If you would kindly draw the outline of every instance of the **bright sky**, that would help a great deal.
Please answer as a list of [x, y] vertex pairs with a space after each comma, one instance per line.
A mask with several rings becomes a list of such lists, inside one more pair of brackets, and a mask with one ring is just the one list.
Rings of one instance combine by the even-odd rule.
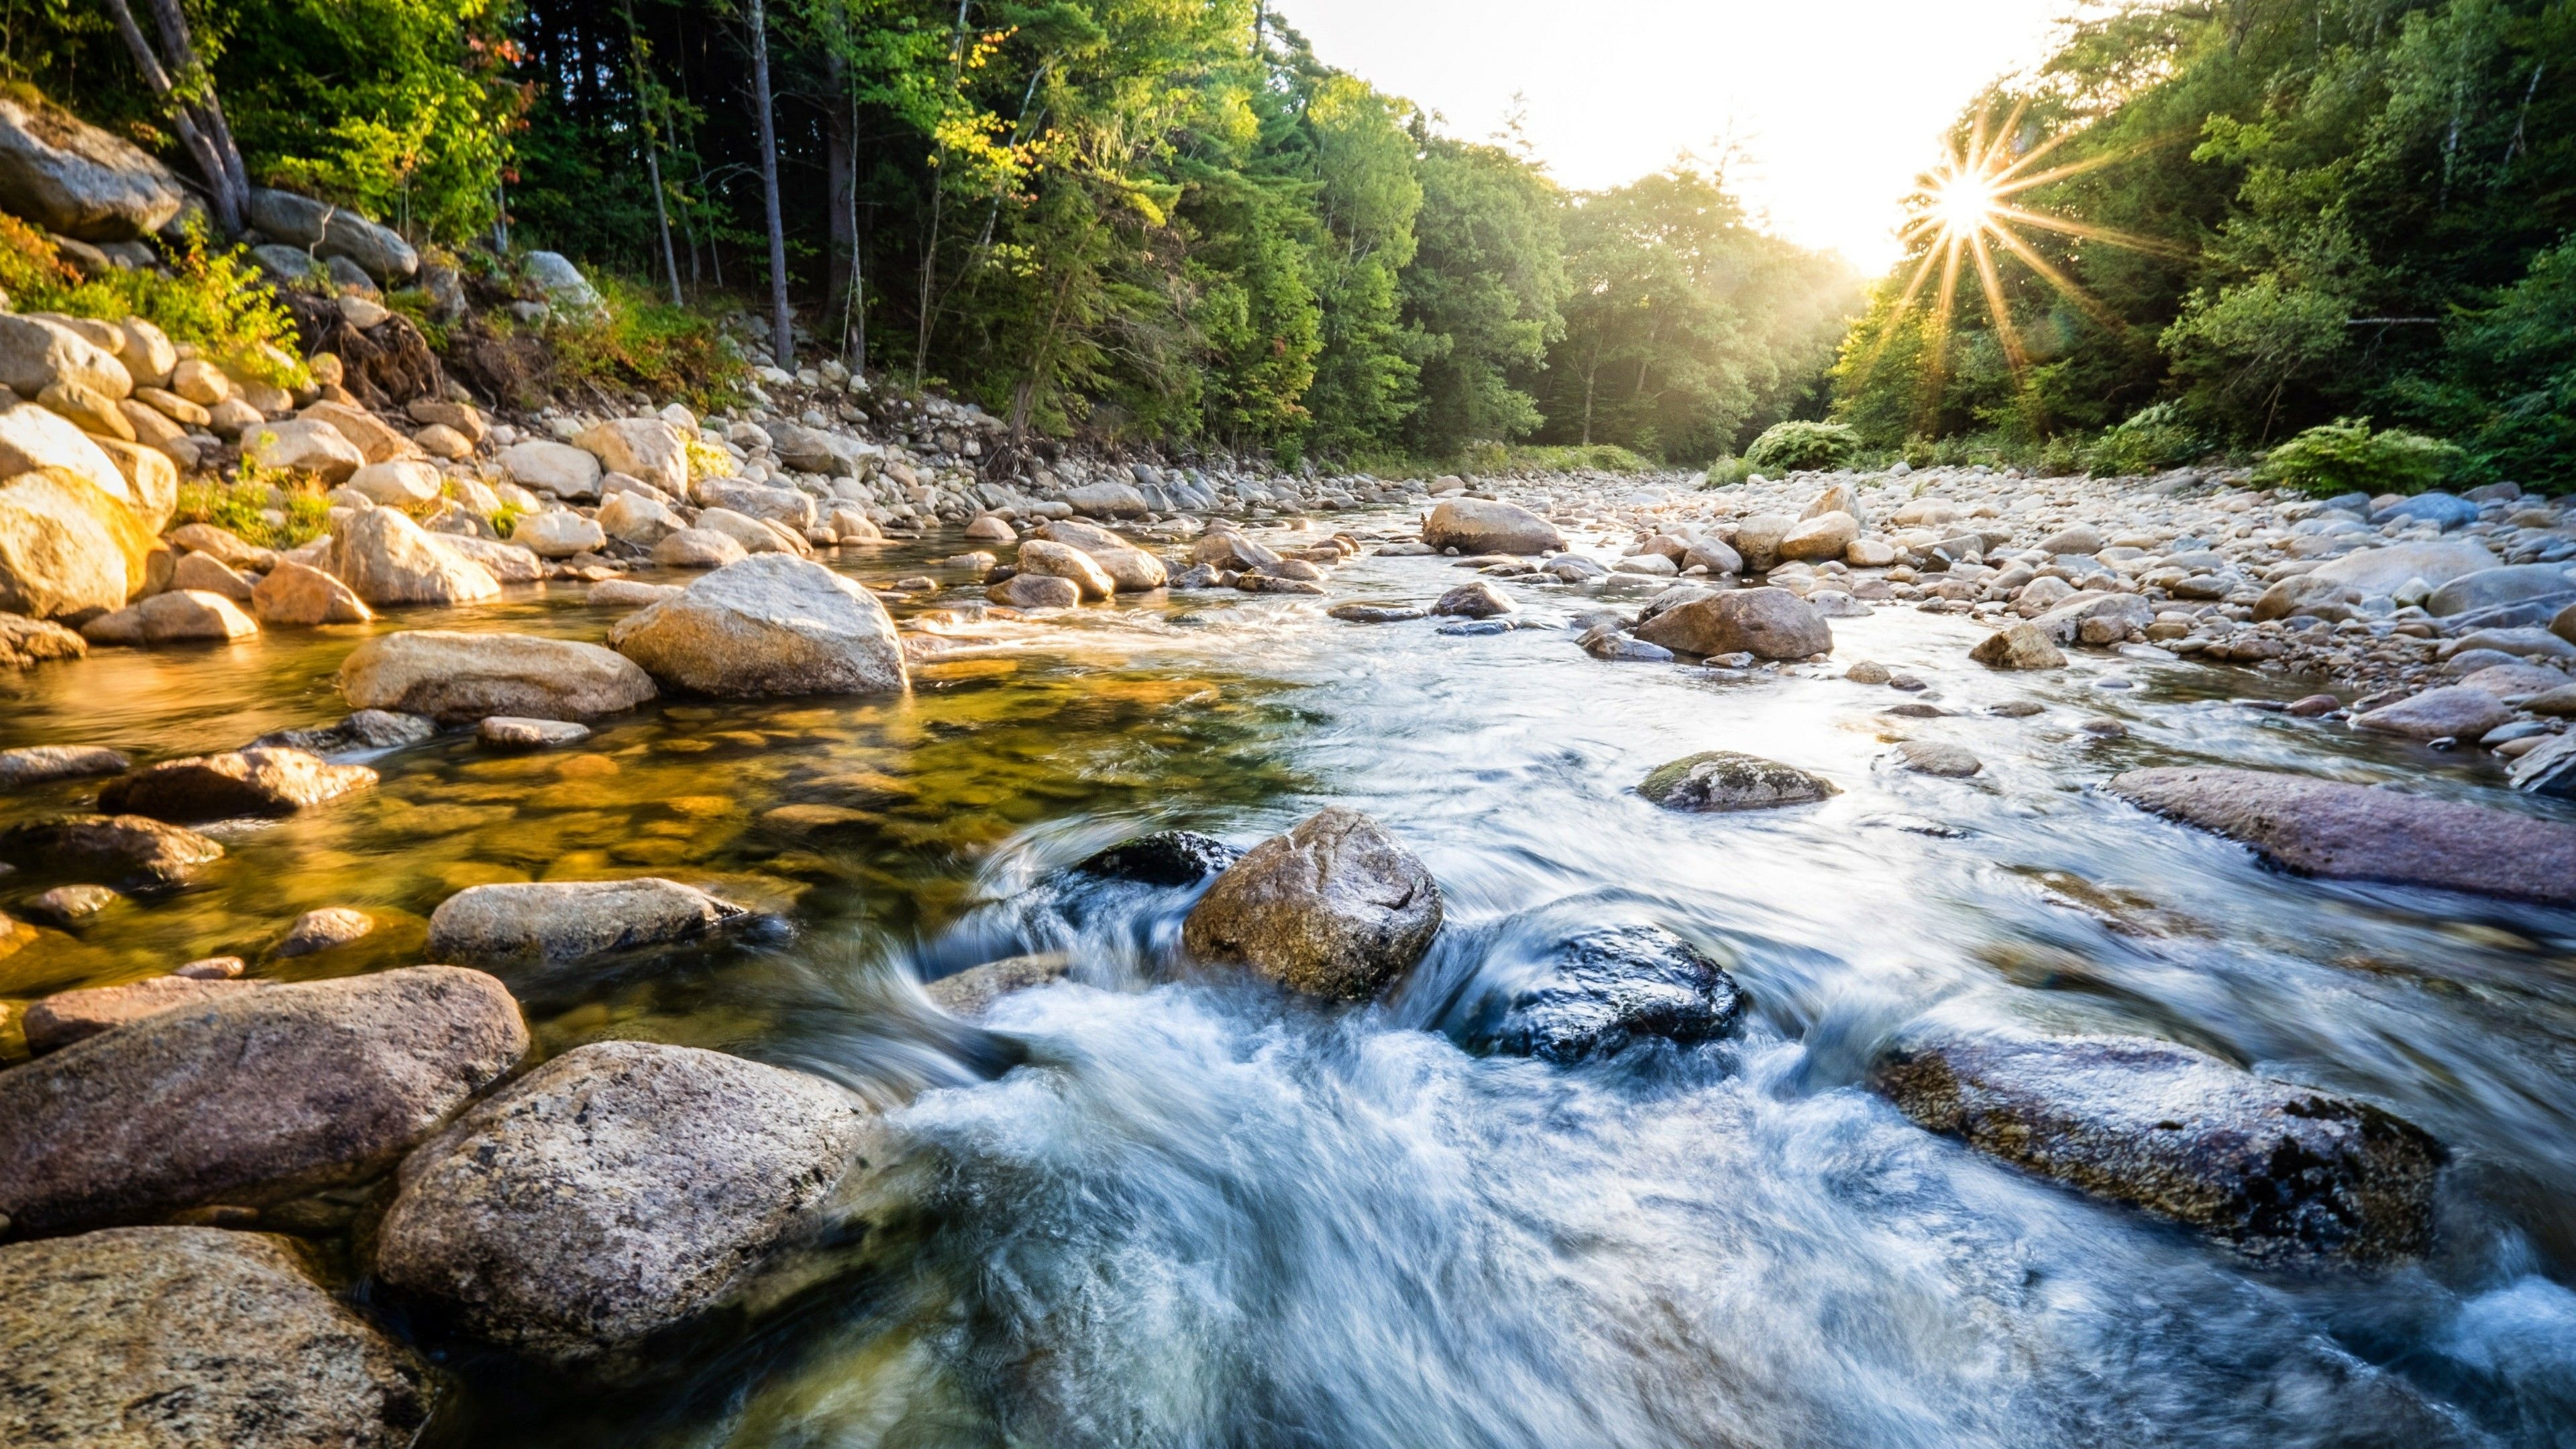
[[1807, 245], [1837, 248], [1863, 269], [1877, 271], [1899, 255], [1891, 230], [1916, 175], [1937, 160], [1940, 133], [1988, 80], [2043, 59], [2054, 24], [2083, 0], [1272, 0], [1274, 10], [1311, 40], [1320, 58], [1443, 115], [1450, 133], [1481, 140], [1498, 128], [1518, 92], [1526, 105], [1524, 128], [1537, 153], [1562, 183], [1581, 190], [1610, 186], [1662, 168], [1685, 148], [1712, 158], [1729, 130], [1754, 158], [1738, 189], [1782, 234]]

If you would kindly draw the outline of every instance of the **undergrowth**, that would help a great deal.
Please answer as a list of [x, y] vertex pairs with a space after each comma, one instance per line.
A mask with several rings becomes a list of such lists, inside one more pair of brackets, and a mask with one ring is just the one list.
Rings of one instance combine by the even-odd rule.
[[244, 460], [231, 476], [181, 482], [174, 523], [205, 523], [220, 527], [256, 546], [282, 551], [307, 543], [327, 529], [329, 508], [321, 482], [306, 473], [261, 467]]
[[21, 219], [0, 213], [0, 285], [18, 312], [55, 312], [114, 323], [138, 316], [156, 325], [174, 341], [191, 344], [232, 371], [289, 389], [309, 385], [310, 378], [298, 357], [295, 327], [243, 250], [210, 248], [202, 232], [192, 229], [178, 244], [162, 248], [170, 274], [147, 269], [115, 269], [85, 280], [63, 260], [49, 238]]

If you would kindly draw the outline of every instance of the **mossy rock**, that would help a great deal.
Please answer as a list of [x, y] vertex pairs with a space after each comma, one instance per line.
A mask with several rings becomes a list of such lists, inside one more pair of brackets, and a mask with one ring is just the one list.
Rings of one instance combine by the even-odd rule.
[[1672, 761], [1651, 771], [1638, 787], [1641, 795], [1658, 806], [1678, 811], [1708, 812], [1762, 809], [1819, 801], [1840, 791], [1829, 781], [1780, 762], [1731, 751], [1705, 751]]

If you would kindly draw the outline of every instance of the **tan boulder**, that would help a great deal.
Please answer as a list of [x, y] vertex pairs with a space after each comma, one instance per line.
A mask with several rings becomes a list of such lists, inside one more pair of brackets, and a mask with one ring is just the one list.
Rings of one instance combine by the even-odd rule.
[[250, 596], [253, 613], [264, 624], [311, 626], [336, 623], [364, 623], [374, 618], [372, 610], [344, 583], [326, 572], [289, 560], [280, 560], [275, 568], [254, 587]]
[[1089, 523], [1069, 519], [1050, 522], [1033, 531], [1032, 537], [1073, 547], [1089, 555], [1111, 579], [1116, 589], [1123, 592], [1146, 592], [1166, 586], [1169, 572], [1161, 559], [1108, 529]]
[[406, 411], [413, 421], [423, 425], [448, 427], [474, 444], [480, 444], [488, 434], [488, 425], [477, 409], [470, 404], [422, 397], [407, 404]]
[[93, 437], [92, 443], [104, 453], [127, 482], [128, 502], [148, 529], [156, 530], [166, 525], [176, 508], [180, 472], [172, 455], [137, 442]]
[[437, 469], [425, 462], [414, 459], [392, 459], [368, 463], [354, 472], [347, 481], [349, 487], [378, 505], [401, 508], [433, 503], [443, 494], [444, 479]]
[[143, 582], [154, 538], [134, 511], [81, 474], [49, 467], [0, 480], [0, 611], [38, 619], [119, 608]]
[[364, 463], [379, 463], [400, 459], [419, 459], [423, 453], [410, 438], [362, 408], [336, 402], [324, 401], [305, 407], [297, 415], [301, 420], [325, 424], [335, 429], [361, 452]]
[[203, 427], [210, 426], [211, 416], [205, 407], [158, 386], [137, 388], [132, 398], [179, 424]]
[[458, 431], [443, 424], [432, 424], [421, 429], [412, 436], [415, 444], [431, 457], [453, 461], [471, 457], [474, 444]]
[[448, 605], [489, 599], [500, 593], [500, 585], [491, 572], [449, 545], [453, 541], [428, 533], [396, 510], [379, 508], [356, 514], [337, 527], [329, 547], [327, 571], [341, 579], [369, 605]]
[[232, 380], [212, 363], [201, 358], [191, 358], [175, 362], [167, 385], [169, 390], [190, 403], [209, 408], [234, 396]]
[[41, 406], [65, 418], [89, 434], [131, 441], [135, 434], [119, 408], [120, 400], [112, 400], [82, 385], [58, 382], [47, 386], [36, 395], [35, 401]]
[[212, 555], [200, 552], [190, 552], [178, 557], [169, 581], [169, 588], [177, 590], [194, 590], [217, 594], [239, 603], [251, 603], [254, 593], [253, 583]]
[[658, 693], [650, 675], [633, 661], [598, 645], [521, 635], [443, 631], [412, 631], [369, 638], [348, 656], [338, 674], [339, 688], [353, 708], [398, 710], [456, 724], [498, 715], [567, 720], [587, 720], [632, 709]]
[[1019, 568], [1024, 573], [1066, 578], [1076, 584], [1085, 600], [1106, 600], [1115, 594], [1117, 585], [1104, 568], [1088, 554], [1069, 545], [1031, 538], [1020, 543], [1017, 557]]
[[310, 473], [334, 485], [348, 480], [367, 460], [361, 450], [327, 422], [298, 419], [272, 423], [264, 421], [241, 429], [244, 460], [256, 466]]
[[46, 318], [0, 312], [0, 385], [32, 398], [50, 385], [66, 384], [84, 387], [110, 400], [130, 396], [134, 380], [114, 354], [81, 334], [77, 328]]
[[212, 405], [208, 411], [210, 430], [225, 439], [239, 439], [250, 430], [262, 427], [268, 420], [265, 413], [238, 397], [228, 397]]
[[683, 494], [689, 482], [688, 460], [682, 440], [674, 426], [659, 418], [621, 418], [599, 423], [577, 435], [573, 444], [595, 455], [607, 471], [629, 475], [675, 496]]
[[62, 415], [40, 406], [12, 402], [0, 407], [0, 477], [11, 477], [33, 471], [52, 469], [82, 478], [108, 496], [129, 503], [134, 501], [125, 477], [95, 441]]
[[157, 388], [166, 384], [179, 360], [175, 346], [161, 329], [151, 322], [139, 317], [128, 317], [118, 328], [118, 345], [112, 349], [138, 388], [148, 386]]
[[1798, 523], [1779, 539], [1776, 552], [1780, 558], [1793, 561], [1818, 561], [1840, 558], [1859, 536], [1859, 521], [1850, 513], [1837, 510], [1813, 515]]
[[225, 641], [257, 635], [258, 624], [229, 599], [214, 592], [174, 589], [84, 623], [80, 631], [93, 645], [149, 646], [167, 643]]

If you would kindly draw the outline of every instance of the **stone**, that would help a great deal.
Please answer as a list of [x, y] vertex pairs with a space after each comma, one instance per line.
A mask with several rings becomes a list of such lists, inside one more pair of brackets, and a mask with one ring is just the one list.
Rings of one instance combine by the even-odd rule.
[[1979, 1038], [1937, 1036], [1903, 1043], [1882, 1056], [1870, 1070], [1869, 1085], [1927, 1130], [1963, 1138], [1972, 1148], [2092, 1193], [2184, 1223], [2256, 1259], [2378, 1264], [2420, 1256], [2432, 1243], [2434, 1179], [2447, 1154], [2428, 1134], [2378, 1108], [2336, 1094], [2255, 1076], [2205, 1053], [2143, 1037]]
[[366, 463], [420, 460], [422, 452], [410, 439], [363, 407], [325, 399], [302, 408], [296, 420], [330, 427], [360, 451]]
[[2031, 620], [2032, 624], [2059, 645], [2079, 642], [2099, 645], [2116, 643], [2136, 631], [2142, 631], [2154, 622], [2154, 607], [2140, 595], [2101, 591], [2078, 591]]
[[1737, 525], [1734, 546], [1741, 555], [1747, 568], [1756, 572], [1766, 572], [1780, 561], [1779, 544], [1802, 521], [1790, 514], [1765, 512], [1740, 519]]
[[100, 441], [111, 439], [132, 442], [135, 437], [134, 428], [120, 409], [126, 400], [111, 400], [79, 384], [56, 382], [45, 387], [33, 398], [40, 406], [71, 422], [83, 432]]
[[483, 965], [571, 962], [637, 949], [693, 940], [744, 914], [744, 908], [678, 882], [653, 876], [627, 880], [490, 884], [468, 888], [448, 898], [431, 915], [427, 951], [434, 958]]
[[2087, 525], [2078, 524], [2055, 532], [2042, 539], [2036, 546], [2040, 551], [2053, 555], [2090, 555], [2098, 553], [2106, 545], [2103, 536], [2099, 530]]
[[249, 200], [250, 224], [280, 242], [321, 257], [346, 256], [382, 286], [408, 280], [419, 268], [418, 254], [400, 234], [344, 208], [284, 191], [253, 187]]
[[291, 923], [285, 934], [268, 949], [267, 957], [272, 960], [290, 959], [320, 953], [364, 938], [373, 933], [377, 923], [363, 911], [342, 907], [328, 907], [306, 912]]
[[1514, 602], [1491, 583], [1483, 580], [1476, 580], [1445, 591], [1429, 611], [1434, 615], [1483, 619], [1516, 612], [1517, 607]]
[[605, 301], [572, 261], [558, 253], [549, 251], [529, 252], [522, 262], [523, 274], [552, 307], [571, 312], [596, 312], [604, 309]]
[[1020, 609], [1065, 608], [1076, 607], [1081, 601], [1081, 588], [1074, 580], [1045, 574], [1018, 573], [986, 590], [987, 600]]
[[1979, 773], [1983, 764], [1972, 752], [1958, 745], [1940, 742], [1910, 740], [1898, 743], [1897, 750], [1904, 768], [1914, 772], [1948, 778], [1965, 778]]
[[373, 709], [360, 709], [329, 727], [282, 730], [265, 735], [254, 741], [253, 746], [295, 748], [326, 757], [382, 752], [428, 741], [438, 733], [436, 723], [419, 715]]
[[2066, 657], [2043, 629], [2034, 623], [2021, 622], [2012, 624], [1987, 637], [1971, 650], [1969, 658], [1989, 668], [2010, 671], [2057, 669], [2066, 666]]
[[258, 624], [223, 595], [204, 591], [176, 590], [147, 597], [139, 603], [84, 623], [81, 633], [93, 644], [143, 646], [196, 641], [227, 641], [256, 635]]
[[1896, 555], [1893, 546], [1879, 539], [1862, 538], [1854, 540], [1845, 550], [1844, 559], [1849, 566], [1856, 568], [1882, 568], [1894, 563]]
[[1463, 554], [1533, 555], [1564, 550], [1568, 542], [1557, 527], [1536, 514], [1515, 504], [1468, 498], [1453, 498], [1440, 501], [1425, 521], [1422, 536], [1425, 544], [1435, 549], [1456, 548]]
[[1739, 553], [1723, 541], [1715, 538], [1704, 538], [1692, 541], [1679, 562], [1683, 569], [1699, 567], [1714, 575], [1731, 575], [1743, 572], [1744, 564]]
[[210, 554], [188, 553], [179, 558], [171, 573], [168, 587], [179, 590], [196, 590], [218, 594], [239, 603], [251, 602], [255, 590], [254, 585]]
[[608, 497], [598, 510], [595, 522], [604, 535], [641, 547], [650, 548], [687, 527], [686, 522], [668, 506], [641, 494], [621, 492]]
[[435, 467], [414, 459], [390, 459], [363, 465], [350, 475], [346, 485], [375, 504], [396, 508], [420, 507], [435, 503], [444, 493], [444, 478]]
[[260, 988], [268, 983], [220, 977], [204, 978], [176, 974], [123, 984], [57, 993], [29, 1005], [23, 1019], [28, 1050], [38, 1057], [173, 1008], [199, 1006], [238, 991]]
[[1085, 600], [1096, 601], [1113, 597], [1117, 586], [1105, 569], [1087, 553], [1066, 544], [1032, 538], [1018, 545], [1017, 562], [1022, 573], [1066, 578], [1076, 584]]
[[143, 817], [82, 814], [35, 820], [0, 830], [0, 861], [22, 868], [101, 876], [133, 889], [166, 889], [185, 884], [224, 852], [218, 843], [194, 832]]
[[982, 1015], [1003, 996], [1065, 979], [1071, 971], [1071, 957], [1062, 953], [1043, 953], [1018, 956], [987, 962], [924, 984], [924, 992], [933, 1004], [955, 1016], [971, 1019]]
[[189, 198], [175, 173], [146, 152], [110, 132], [88, 124], [31, 93], [0, 97], [0, 210], [25, 219], [45, 231], [87, 242], [129, 241], [155, 233], [177, 216]]
[[379, 1279], [394, 1290], [443, 1304], [477, 1335], [543, 1359], [588, 1360], [703, 1313], [742, 1287], [768, 1255], [809, 1226], [846, 1173], [866, 1162], [876, 1130], [875, 1114], [850, 1092], [819, 1078], [700, 1049], [637, 1041], [603, 1041], [568, 1050], [479, 1107], [403, 1165], [399, 1190], [376, 1236], [374, 1264]]
[[125, 899], [121, 893], [107, 887], [85, 884], [76, 884], [54, 888], [38, 895], [23, 907], [27, 914], [65, 929], [75, 929]]
[[230, 378], [212, 363], [201, 358], [188, 358], [175, 362], [168, 383], [169, 389], [185, 401], [202, 408], [209, 408], [234, 396], [234, 388]]
[[775, 522], [739, 513], [729, 509], [711, 507], [701, 509], [695, 529], [724, 533], [749, 555], [780, 553], [801, 557], [810, 553], [811, 549], [800, 533]]
[[501, 586], [490, 570], [458, 550], [458, 539], [428, 533], [397, 510], [380, 508], [357, 513], [334, 525], [326, 571], [344, 582], [364, 602], [372, 607], [469, 604], [498, 596]]
[[2260, 622], [2304, 614], [2334, 622], [2359, 616], [2363, 591], [2331, 578], [2320, 578], [2311, 573], [2291, 576], [2269, 586], [2254, 604], [2253, 617]]
[[1211, 532], [1199, 539], [1191, 548], [1194, 561], [1240, 572], [1277, 564], [1282, 558], [1277, 552], [1228, 528]]
[[1193, 887], [1231, 867], [1244, 853], [1214, 837], [1193, 831], [1169, 830], [1135, 837], [1095, 853], [1069, 868], [1073, 874], [1100, 879], [1125, 881], [1160, 888]]
[[657, 696], [651, 677], [638, 665], [610, 649], [586, 643], [513, 634], [423, 630], [377, 636], [361, 643], [344, 661], [337, 677], [341, 692], [357, 709], [402, 711], [457, 725], [497, 714], [584, 721], [629, 710]]
[[689, 482], [688, 456], [678, 430], [661, 418], [623, 418], [601, 422], [575, 436], [573, 444], [594, 454], [605, 470], [629, 475], [676, 497], [686, 492]]
[[314, 1282], [305, 1264], [309, 1252], [293, 1238], [204, 1227], [139, 1227], [0, 1246], [0, 1275], [12, 1288], [0, 1302], [0, 1443], [128, 1449], [317, 1449], [402, 1449], [413, 1444], [428, 1416], [433, 1391], [425, 1366]]
[[504, 749], [527, 749], [558, 748], [580, 743], [590, 738], [593, 732], [586, 726], [575, 722], [508, 716], [491, 716], [480, 721], [477, 727], [478, 735], [485, 744]]
[[597, 497], [604, 470], [598, 457], [585, 449], [568, 444], [542, 440], [528, 440], [504, 448], [497, 459], [513, 481], [534, 492], [550, 492], [565, 500], [585, 500]]
[[25, 473], [40, 472], [84, 480], [109, 498], [131, 506], [144, 506], [147, 501], [136, 496], [123, 472], [95, 440], [59, 414], [45, 407], [0, 400], [0, 444], [0, 477], [12, 482]]
[[431, 457], [453, 461], [466, 459], [472, 455], [475, 445], [471, 440], [458, 431], [443, 424], [432, 424], [422, 428], [413, 435], [414, 444]]
[[117, 343], [112, 349], [125, 368], [136, 387], [162, 387], [167, 384], [179, 359], [175, 346], [158, 326], [141, 317], [128, 317], [119, 325]]
[[838, 477], [856, 477], [876, 451], [873, 446], [840, 434], [781, 421], [763, 424], [781, 461], [794, 470]]
[[43, 663], [84, 658], [88, 649], [87, 641], [77, 633], [59, 625], [13, 613], [0, 612], [0, 669], [29, 669]]
[[1016, 542], [1018, 536], [1009, 521], [988, 513], [978, 515], [969, 522], [964, 531], [964, 537], [970, 541], [1002, 543]]
[[2562, 734], [2546, 741], [2517, 758], [2508, 771], [2509, 782], [2515, 790], [2537, 796], [2560, 799], [2576, 799], [2576, 734]]
[[1705, 751], [1674, 760], [1652, 770], [1638, 786], [1641, 797], [1662, 808], [1687, 812], [1723, 812], [1771, 808], [1815, 802], [1840, 792], [1824, 778], [1776, 761], [1731, 751]]
[[[2576, 717], [2576, 682], [2558, 684], [2523, 699], [2520, 707], [2534, 714], [2558, 717]], [[5, 755], [0, 755], [0, 788], [7, 788], [7, 768]]]
[[[38, 398], [51, 389], [74, 387], [109, 406], [132, 393], [132, 380], [116, 357], [69, 327], [48, 319], [0, 312], [0, 384], [26, 398]], [[8, 408], [6, 426], [0, 426], [0, 457], [9, 473], [42, 466], [70, 465], [53, 440], [67, 433], [77, 438], [81, 431], [53, 409], [24, 404]], [[32, 430], [48, 419], [58, 426], [41, 438]]]
[[2372, 522], [2379, 523], [2394, 521], [2424, 521], [2434, 523], [2445, 532], [2477, 521], [2480, 512], [2476, 503], [2445, 491], [2432, 491], [2408, 498], [2372, 513]]
[[444, 426], [459, 434], [470, 443], [479, 445], [488, 435], [489, 427], [479, 410], [469, 403], [440, 398], [415, 398], [405, 405], [405, 413], [413, 422], [427, 426]]
[[2576, 826], [2387, 789], [2252, 770], [2176, 767], [2128, 772], [2111, 780], [2111, 792], [2155, 812], [2245, 843], [2270, 862], [2289, 870], [2318, 877], [2417, 885], [2559, 905], [2576, 904]]
[[1748, 1000], [1740, 987], [1717, 963], [1669, 931], [1648, 925], [1589, 930], [1559, 943], [1535, 972], [1510, 995], [1498, 1020], [1471, 1038], [1501, 1054], [1530, 1056], [1564, 1065], [1614, 1053], [1641, 1039], [1656, 1038], [1686, 1045], [1719, 1038], [1733, 1028]]
[[749, 556], [743, 546], [729, 535], [702, 527], [690, 527], [668, 534], [652, 546], [653, 563], [667, 567], [714, 569], [735, 563]]
[[1370, 624], [1379, 624], [1410, 621], [1427, 617], [1427, 611], [1417, 608], [1359, 603], [1344, 603], [1327, 609], [1326, 616], [1347, 622]]
[[331, 764], [311, 753], [291, 748], [255, 746], [239, 751], [164, 761], [111, 782], [99, 794], [99, 808], [107, 813], [144, 816], [174, 823], [192, 823], [248, 816], [284, 816], [376, 784], [377, 772], [362, 766]]
[[1840, 558], [1858, 538], [1860, 526], [1857, 518], [1848, 512], [1832, 511], [1800, 521], [1779, 539], [1776, 548], [1778, 558], [1794, 561], [1818, 561]]
[[2352, 586], [2368, 596], [2391, 597], [2410, 581], [2419, 579], [2434, 589], [2464, 575], [2495, 567], [2501, 562], [2483, 545], [2470, 539], [2441, 539], [2399, 543], [2347, 554], [2319, 565], [2307, 577]]
[[2353, 717], [2355, 728], [2399, 735], [2421, 741], [2447, 737], [2472, 740], [2513, 719], [2513, 712], [2492, 695], [2464, 684], [2435, 688]]
[[620, 619], [609, 632], [610, 645], [665, 683], [697, 693], [742, 698], [790, 695], [900, 692], [909, 686], [902, 647], [889, 614], [870, 591], [818, 563], [772, 554], [751, 557], [699, 578], [682, 593]]
[[237, 570], [265, 571], [275, 565], [278, 557], [274, 552], [248, 544], [227, 530], [206, 523], [190, 523], [171, 530], [167, 537], [172, 546], [192, 552], [207, 552]]
[[607, 536], [597, 521], [566, 510], [556, 510], [523, 516], [517, 522], [511, 534], [512, 542], [548, 559], [563, 559], [604, 548]]
[[2528, 564], [2493, 567], [2463, 574], [2439, 584], [2423, 602], [2425, 611], [2437, 617], [2448, 617], [2535, 599], [2556, 598], [2576, 592], [2576, 573], [2564, 564]]
[[1332, 999], [1365, 1000], [1424, 956], [1440, 926], [1443, 910], [1440, 890], [1422, 863], [1364, 813], [1333, 806], [1256, 845], [1222, 873], [1184, 920], [1184, 948], [1200, 961], [1243, 965], [1296, 991]]
[[731, 478], [702, 479], [693, 491], [697, 502], [704, 508], [727, 510], [753, 519], [769, 521], [800, 532], [816, 522], [819, 508], [815, 499], [799, 490], [751, 483]]
[[1134, 593], [1163, 588], [1168, 582], [1168, 571], [1162, 560], [1108, 529], [1075, 520], [1052, 520], [1033, 530], [1031, 537], [1073, 547], [1090, 556], [1111, 581], [1117, 591]]
[[1619, 559], [1611, 571], [1619, 573], [1672, 577], [1678, 574], [1679, 567], [1672, 558], [1658, 553], [1647, 553]]
[[281, 560], [251, 591], [252, 614], [264, 625], [310, 626], [369, 622], [375, 615], [353, 590], [331, 574], [291, 560]]
[[334, 485], [346, 481], [367, 463], [364, 453], [333, 427], [322, 423], [297, 419], [245, 428], [242, 437], [244, 459], [256, 466], [308, 473]]
[[465, 535], [440, 535], [438, 541], [453, 553], [480, 567], [501, 585], [536, 582], [545, 576], [545, 562], [530, 548], [496, 539]]
[[1637, 627], [1637, 638], [1680, 652], [1703, 656], [1747, 652], [1764, 659], [1800, 659], [1833, 650], [1831, 629], [1820, 612], [1785, 589], [1765, 587], [1722, 591], [1694, 599], [1658, 613]]
[[1143, 494], [1131, 484], [1104, 482], [1067, 489], [1060, 495], [1061, 501], [1083, 516], [1098, 518], [1141, 517], [1151, 511]]
[[514, 999], [492, 976], [448, 966], [422, 966], [335, 980], [269, 985], [159, 1012], [0, 1074], [0, 1205], [21, 1234], [58, 1232], [152, 1220], [211, 1203], [261, 1208], [374, 1176], [389, 1167], [522, 1058], [530, 1040]]
[[131, 766], [127, 756], [115, 750], [96, 746], [34, 746], [0, 750], [0, 791], [26, 789], [63, 780], [121, 774]]

